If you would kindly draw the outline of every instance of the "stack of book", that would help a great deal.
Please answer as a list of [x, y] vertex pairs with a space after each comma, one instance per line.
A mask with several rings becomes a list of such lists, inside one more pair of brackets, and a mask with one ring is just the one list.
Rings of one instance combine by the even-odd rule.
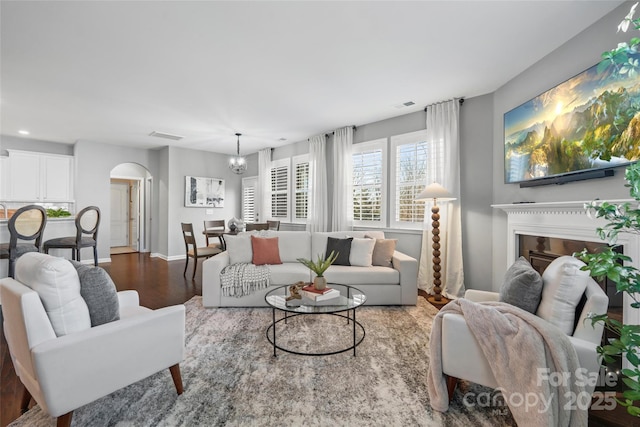
[[341, 295], [339, 291], [335, 289], [327, 287], [323, 290], [319, 290], [315, 289], [314, 285], [310, 284], [302, 288], [300, 292], [303, 297], [310, 300], [314, 302], [322, 302], [331, 300], [338, 297]]

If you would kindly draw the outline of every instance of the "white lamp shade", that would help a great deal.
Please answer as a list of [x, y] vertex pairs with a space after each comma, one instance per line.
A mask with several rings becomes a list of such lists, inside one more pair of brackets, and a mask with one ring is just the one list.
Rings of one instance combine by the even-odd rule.
[[440, 184], [434, 182], [426, 187], [415, 199], [418, 200], [437, 199], [441, 201], [446, 201], [455, 200], [452, 194]]

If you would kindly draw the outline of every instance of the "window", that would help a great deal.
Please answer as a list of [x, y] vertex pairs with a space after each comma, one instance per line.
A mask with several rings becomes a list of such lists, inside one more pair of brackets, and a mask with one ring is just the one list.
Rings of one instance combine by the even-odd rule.
[[426, 140], [426, 130], [391, 137], [391, 186], [393, 194], [393, 199], [391, 203], [391, 217], [390, 226], [401, 228], [422, 228], [425, 209], [425, 201], [415, 201], [415, 197], [424, 189], [427, 179], [428, 144]]
[[293, 181], [294, 197], [292, 201], [293, 223], [306, 223], [308, 208], [309, 175], [309, 164], [308, 155], [303, 155], [301, 156], [297, 156], [292, 159], [293, 169]]
[[273, 161], [270, 172], [271, 178], [270, 199], [271, 197], [271, 218], [287, 222], [289, 221], [289, 208], [288, 204], [289, 184], [289, 170], [290, 159], [283, 159], [281, 160]]
[[256, 222], [256, 204], [257, 182], [257, 177], [246, 177], [242, 179], [242, 217], [245, 222]]
[[381, 139], [353, 145], [353, 220], [355, 226], [382, 227], [386, 226], [386, 161], [387, 139]]

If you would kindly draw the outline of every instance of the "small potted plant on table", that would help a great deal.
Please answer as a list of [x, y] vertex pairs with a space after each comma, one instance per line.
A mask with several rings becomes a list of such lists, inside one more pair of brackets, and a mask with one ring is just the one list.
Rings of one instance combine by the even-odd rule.
[[316, 274], [316, 276], [313, 281], [315, 289], [322, 290], [326, 288], [326, 279], [323, 275], [324, 273], [329, 267], [337, 258], [338, 254], [332, 251], [330, 255], [326, 258], [323, 256], [319, 255], [316, 261], [311, 260], [304, 258], [299, 258], [296, 260], [304, 265]]

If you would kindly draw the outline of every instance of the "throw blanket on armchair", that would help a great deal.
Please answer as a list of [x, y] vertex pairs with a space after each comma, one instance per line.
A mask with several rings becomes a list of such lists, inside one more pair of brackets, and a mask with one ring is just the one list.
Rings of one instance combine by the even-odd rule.
[[[441, 343], [442, 339], [442, 317], [447, 313], [454, 313], [463, 315], [469, 328], [490, 364], [492, 372], [509, 407], [518, 425], [525, 426], [586, 426], [588, 422], [587, 409], [580, 409], [581, 394], [585, 390], [574, 374], [580, 367], [575, 349], [565, 334], [557, 328], [544, 320], [515, 306], [499, 302], [476, 303], [463, 298], [451, 302], [444, 307], [434, 319], [430, 341], [430, 367], [428, 375], [428, 388], [432, 409], [443, 412], [447, 410], [449, 405], [446, 382], [442, 369]], [[570, 376], [566, 380], [554, 381], [539, 378], [538, 368], [549, 368], [548, 374], [555, 378], [554, 372]], [[533, 398], [533, 392], [538, 398], [537, 406], [526, 405], [527, 397]], [[521, 396], [525, 401], [519, 405]]]
[[220, 279], [222, 290], [222, 294], [225, 296], [241, 297], [252, 293], [258, 290], [267, 288], [270, 283], [270, 268], [266, 265], [256, 265], [249, 263], [238, 263], [229, 265], [222, 270], [220, 274]]

